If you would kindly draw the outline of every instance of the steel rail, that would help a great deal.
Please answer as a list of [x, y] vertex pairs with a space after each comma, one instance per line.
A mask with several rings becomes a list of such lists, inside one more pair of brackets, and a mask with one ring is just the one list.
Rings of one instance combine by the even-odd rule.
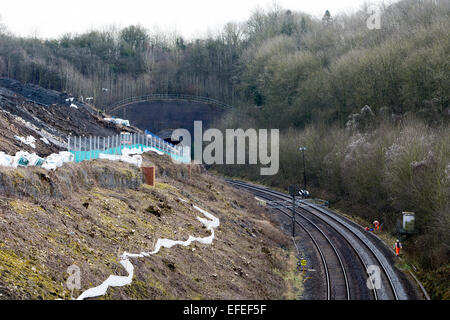
[[[352, 230], [346, 225], [344, 224], [340, 221], [319, 208], [316, 207], [309, 204], [305, 204], [309, 207], [315, 209], [320, 212], [324, 214], [328, 217], [336, 222], [340, 225], [342, 226], [355, 236], [355, 237], [359, 239], [362, 244], [367, 248], [378, 263], [387, 279], [387, 281], [389, 285], [394, 296], [395, 300], [399, 300], [399, 297], [396, 289], [393, 283], [393, 282], [392, 278], [385, 265], [371, 247]], [[319, 218], [323, 220], [323, 219], [319, 217]], [[313, 214], [315, 213], [310, 212]]]
[[[366, 247], [382, 269], [388, 283], [395, 299], [399, 299], [397, 292], [392, 279], [384, 264], [378, 257], [376, 253], [357, 234], [342, 222], [337, 219], [322, 209], [315, 206], [308, 204], [304, 204], [308, 207], [316, 210], [326, 215], [340, 225], [344, 227], [360, 241]], [[232, 180], [227, 181], [231, 183], [248, 189], [258, 190], [257, 191], [274, 195], [278, 198], [285, 199], [289, 199], [289, 196], [280, 192], [271, 190], [257, 186]], [[325, 223], [329, 225], [338, 232], [342, 233], [338, 230], [323, 218], [304, 208], [300, 208], [303, 210], [315, 216], [321, 220]], [[344, 235], [344, 239], [346, 239], [349, 244], [357, 254], [360, 260], [366, 268], [366, 265], [357, 250], [353, 246], [348, 239]], [[374, 287], [373, 291], [375, 299], [377, 299], [377, 293]]]
[[[307, 206], [316, 210], [325, 215], [329, 218], [333, 220], [341, 226], [342, 226], [346, 229], [358, 239], [369, 251], [374, 258], [378, 263], [382, 270], [385, 276], [393, 294], [395, 299], [398, 300], [399, 298], [397, 291], [393, 282], [392, 278], [385, 265], [371, 247], [351, 228], [341, 221], [321, 208], [314, 205], [303, 203]], [[253, 185], [249, 185], [245, 183], [235, 181], [235, 183], [239, 184], [243, 186], [247, 185], [249, 188], [262, 191], [271, 194], [276, 194], [279, 198], [284, 199], [289, 199], [289, 196], [280, 192], [276, 191], [269, 190], [265, 188]], [[330, 225], [324, 218], [317, 215], [314, 215], [326, 223]], [[340, 231], [332, 226], [335, 230], [339, 232]], [[310, 210], [309, 213], [314, 214]], [[305, 208], [304, 210], [308, 212]]]
[[[275, 197], [279, 198], [283, 197], [283, 199], [287, 199], [287, 195], [276, 191], [269, 190], [255, 186], [246, 184], [241, 182], [232, 181], [228, 180], [229, 183], [248, 189], [252, 189], [257, 191], [257, 192], [275, 195]], [[349, 244], [349, 246], [356, 255], [366, 271], [366, 273], [370, 278], [370, 274], [367, 273], [367, 265], [364, 261], [364, 260], [359, 253], [348, 240], [344, 237], [343, 237], [345, 241]], [[374, 297], [374, 300], [378, 300], [378, 295], [375, 288], [372, 288], [372, 292]], [[305, 217], [297, 212], [295, 212], [299, 215], [308, 220], [310, 220], [309, 219]], [[259, 196], [263, 197], [261, 195], [261, 194]]]
[[[326, 278], [326, 288], [327, 286], [326, 295], [326, 300], [331, 300], [331, 287], [329, 271], [327, 262], [326, 261], [325, 256], [317, 241], [316, 240], [310, 232], [295, 219], [294, 222], [303, 229], [310, 238], [317, 249], [321, 258], [322, 264], [323, 265]], [[280, 208], [276, 208], [285, 215], [290, 218], [292, 218], [292, 215]]]
[[[340, 255], [338, 251], [332, 242], [326, 234], [312, 221], [305, 216], [301, 215], [296, 212], [298, 216], [302, 217], [305, 220], [310, 224], [323, 236], [332, 249], [337, 258], [342, 271], [346, 290], [346, 296], [347, 300], [350, 300], [350, 291], [347, 274]], [[301, 224], [295, 219], [295, 223], [301, 227], [309, 236], [312, 239], [322, 258], [322, 260], [326, 270], [327, 286], [327, 300], [331, 300], [331, 282], [329, 272], [328, 264], [326, 260], [322, 250], [315, 239], [309, 231]], [[286, 212], [287, 208], [284, 210], [280, 208], [275, 208], [282, 212], [288, 217], [292, 218], [292, 215]], [[268, 200], [272, 200], [268, 197], [260, 194], [259, 196]]]

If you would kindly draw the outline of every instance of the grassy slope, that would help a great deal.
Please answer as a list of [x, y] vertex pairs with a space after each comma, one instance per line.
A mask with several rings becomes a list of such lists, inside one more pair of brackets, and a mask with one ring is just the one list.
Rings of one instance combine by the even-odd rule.
[[[253, 199], [235, 191], [218, 178], [212, 177], [197, 167], [192, 168], [192, 176], [189, 180], [187, 167], [173, 165], [168, 158], [146, 154], [145, 164], [157, 164], [157, 186], [153, 188], [141, 184], [142, 177], [137, 169], [126, 164], [103, 161], [67, 165], [53, 173], [37, 169], [0, 169], [0, 299], [69, 299], [71, 294], [65, 285], [67, 267], [74, 264], [81, 268], [83, 290], [101, 283], [111, 274], [126, 275], [118, 260], [118, 253], [151, 251], [158, 238], [184, 240], [189, 236], [208, 236], [209, 234], [195, 218], [202, 215], [189, 204], [194, 204], [216, 215], [221, 221], [212, 247], [196, 243], [189, 247], [176, 247], [162, 250], [157, 255], [143, 259], [133, 259], [135, 274], [132, 284], [122, 288], [109, 289], [105, 299], [277, 299], [299, 297], [299, 276], [294, 270], [296, 265], [289, 239], [272, 223], [263, 208], [258, 207]], [[180, 202], [179, 198], [187, 199], [189, 203]]]

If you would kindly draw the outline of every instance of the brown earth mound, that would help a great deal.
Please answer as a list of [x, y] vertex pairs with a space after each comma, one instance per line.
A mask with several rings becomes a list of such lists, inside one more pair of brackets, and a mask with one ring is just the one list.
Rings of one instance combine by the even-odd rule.
[[187, 166], [172, 164], [168, 157], [145, 155], [144, 165], [157, 165], [157, 185], [153, 188], [142, 184], [142, 175], [137, 168], [119, 162], [95, 161], [67, 165], [51, 173], [38, 168], [16, 169], [0, 169], [0, 299], [70, 299], [70, 293], [65, 284], [68, 277], [67, 268], [73, 264], [81, 268], [81, 290], [74, 290], [75, 297], [88, 288], [99, 285], [111, 274], [126, 275], [117, 256], [125, 251], [135, 253], [152, 251], [158, 238], [185, 240], [190, 236], [205, 237], [211, 235], [195, 217], [202, 215], [191, 206], [196, 205], [219, 218], [221, 222], [212, 245], [193, 244], [188, 247], [173, 247], [148, 258], [132, 259], [135, 270], [132, 284], [121, 288], [110, 288], [103, 298], [110, 299], [278, 299], [295, 297], [298, 293], [299, 277], [295, 271], [296, 263], [289, 239], [274, 225], [264, 208], [258, 206], [253, 198], [231, 188], [223, 181], [206, 173], [201, 167], [192, 167], [190, 179]]
[[[118, 134], [122, 131], [138, 132], [137, 128], [119, 126], [103, 121], [102, 117], [91, 107], [66, 94], [42, 88], [35, 85], [23, 84], [12, 79], [0, 78], [0, 151], [13, 155], [17, 152], [23, 150], [44, 157], [52, 153], [56, 153], [66, 148], [69, 134], [76, 136], [108, 136]], [[36, 149], [15, 139], [15, 136], [24, 137], [33, 136], [36, 140]], [[48, 144], [40, 139], [44, 137], [48, 138]], [[77, 108], [71, 107], [73, 103]]]

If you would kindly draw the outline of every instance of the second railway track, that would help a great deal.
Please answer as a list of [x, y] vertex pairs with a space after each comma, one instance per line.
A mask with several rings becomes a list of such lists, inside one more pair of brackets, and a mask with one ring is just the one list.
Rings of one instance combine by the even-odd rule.
[[[295, 217], [295, 223], [303, 229], [313, 241], [321, 258], [325, 276], [327, 292], [326, 299], [336, 299], [343, 300], [347, 299], [404, 300], [409, 299], [393, 268], [379, 250], [354, 226], [341, 219], [334, 214], [316, 205], [304, 203], [296, 206]], [[230, 184], [248, 191], [266, 200], [272, 201], [289, 200], [289, 195], [262, 187], [238, 181], [228, 180]], [[368, 272], [375, 269], [379, 271], [379, 282], [370, 289], [366, 284], [369, 277]], [[291, 210], [284, 208], [278, 208], [285, 215], [291, 217]]]

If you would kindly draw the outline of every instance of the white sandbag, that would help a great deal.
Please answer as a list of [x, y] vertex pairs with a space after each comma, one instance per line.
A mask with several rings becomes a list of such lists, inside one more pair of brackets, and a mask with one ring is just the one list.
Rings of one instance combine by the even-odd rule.
[[11, 166], [14, 159], [14, 157], [8, 155], [3, 152], [0, 152], [0, 166], [10, 167]]
[[13, 160], [10, 165], [11, 167], [16, 168], [20, 166], [21, 167], [36, 166], [41, 166], [45, 160], [40, 157], [34, 153], [32, 154], [22, 151], [20, 151], [16, 153], [16, 154], [13, 158]]
[[54, 170], [60, 167], [65, 163], [74, 161], [74, 156], [72, 153], [65, 151], [58, 154], [53, 154], [44, 159], [40, 157], [35, 153], [31, 154], [27, 152], [23, 151], [18, 151], [15, 156], [11, 156], [7, 155], [3, 152], [0, 152], [0, 166], [12, 167], [13, 168], [21, 167], [38, 166], [48, 170]]
[[52, 154], [46, 158], [43, 164], [42, 163], [42, 168], [46, 169], [47, 170], [56, 170], [56, 168], [62, 167], [65, 163], [74, 161], [74, 155], [69, 152], [65, 151], [57, 154]]

